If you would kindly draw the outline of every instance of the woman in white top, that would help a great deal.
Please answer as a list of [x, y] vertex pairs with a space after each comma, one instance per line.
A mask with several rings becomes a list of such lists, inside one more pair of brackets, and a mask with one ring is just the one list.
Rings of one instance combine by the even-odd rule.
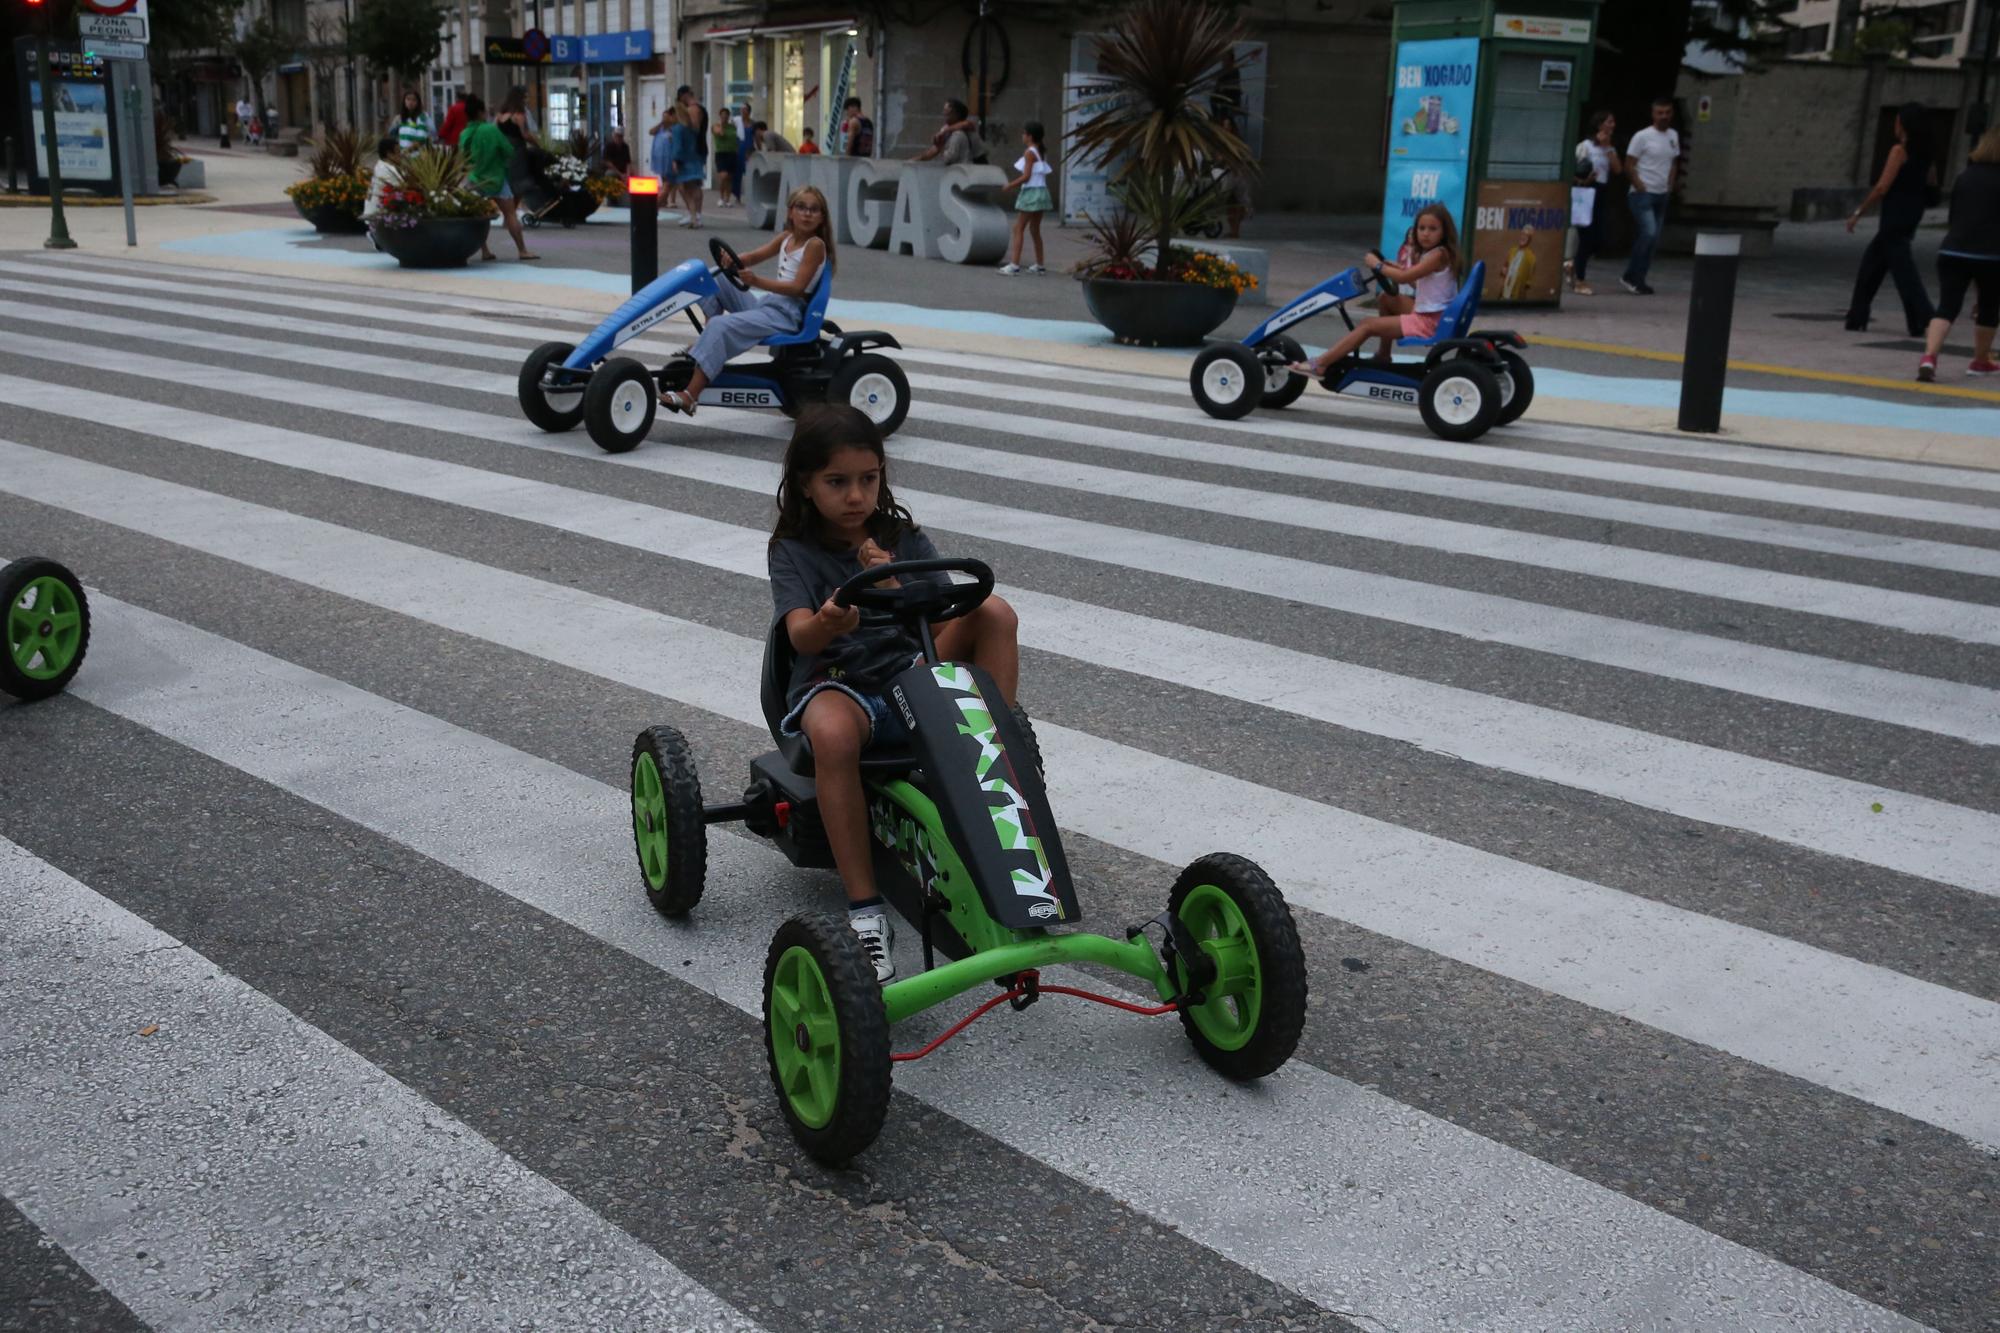
[[1040, 223], [1042, 214], [1053, 209], [1053, 200], [1047, 185], [1051, 172], [1043, 144], [1044, 128], [1039, 121], [1027, 121], [1022, 128], [1023, 155], [1013, 165], [1017, 175], [1003, 188], [1019, 190], [1012, 226], [1012, 240], [1008, 259], [999, 269], [1000, 274], [1012, 276], [1019, 273], [1024, 234], [1032, 236], [1035, 262], [1026, 269], [1031, 274], [1046, 273]]
[[1586, 296], [1595, 294], [1587, 282], [1587, 267], [1590, 260], [1602, 247], [1605, 211], [1602, 194], [1609, 181], [1624, 173], [1623, 161], [1612, 143], [1617, 121], [1610, 111], [1599, 111], [1587, 122], [1587, 135], [1575, 148], [1578, 182], [1581, 187], [1584, 164], [1590, 167], [1589, 187], [1597, 193], [1591, 211], [1591, 222], [1578, 229], [1576, 254], [1573, 261], [1565, 265], [1574, 293]]
[[[786, 227], [775, 238], [741, 256], [736, 275], [750, 290], [740, 290], [725, 277], [716, 284], [716, 294], [700, 302], [708, 323], [688, 353], [696, 365], [685, 389], [661, 392], [662, 406], [693, 416], [701, 393], [731, 359], [761, 344], [768, 337], [801, 329], [807, 297], [834, 267], [834, 239], [825, 196], [814, 186], [795, 189], [788, 201]], [[764, 277], [752, 272], [750, 267], [776, 255], [778, 262], [775, 277]]]

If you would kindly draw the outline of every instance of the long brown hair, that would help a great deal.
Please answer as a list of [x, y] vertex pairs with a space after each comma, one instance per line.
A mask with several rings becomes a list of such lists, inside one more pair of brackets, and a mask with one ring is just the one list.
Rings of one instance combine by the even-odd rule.
[[1413, 219], [1410, 234], [1412, 244], [1419, 248], [1418, 259], [1422, 258], [1421, 242], [1417, 240], [1416, 224], [1426, 216], [1434, 216], [1440, 221], [1441, 239], [1438, 248], [1445, 250], [1448, 260], [1448, 267], [1455, 276], [1459, 275], [1461, 258], [1457, 231], [1449, 210], [1443, 203], [1432, 203], [1422, 208]]
[[847, 404], [829, 404], [808, 409], [799, 419], [785, 453], [782, 476], [776, 494], [777, 516], [770, 541], [785, 539], [809, 540], [838, 550], [818, 510], [806, 492], [808, 478], [827, 467], [834, 452], [841, 448], [863, 449], [873, 454], [882, 472], [876, 507], [867, 524], [868, 535], [887, 550], [918, 527], [909, 513], [894, 497], [889, 484], [889, 466], [880, 429], [863, 412]]
[[837, 270], [834, 231], [831, 222], [830, 206], [824, 194], [816, 186], [804, 185], [795, 189], [788, 198], [786, 205], [785, 227], [789, 231], [791, 208], [800, 200], [809, 196], [818, 202], [821, 210], [819, 226], [812, 235], [820, 239], [824, 247], [826, 265], [830, 273]]

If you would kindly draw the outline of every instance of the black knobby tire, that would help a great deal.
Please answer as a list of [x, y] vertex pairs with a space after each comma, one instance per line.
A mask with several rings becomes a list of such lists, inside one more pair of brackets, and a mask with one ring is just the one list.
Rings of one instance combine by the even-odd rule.
[[[763, 989], [763, 1029], [769, 1070], [781, 1110], [796, 1141], [816, 1162], [841, 1167], [875, 1142], [885, 1121], [892, 1089], [889, 1027], [880, 984], [861, 944], [844, 916], [801, 913], [781, 925], [768, 950]], [[838, 1054], [829, 1119], [815, 1125], [802, 1118], [788, 1090], [775, 1043], [782, 1038], [773, 1025], [774, 980], [793, 949], [804, 951], [818, 971], [838, 1034]], [[789, 1031], [782, 1039], [798, 1041]]]
[[[1248, 1080], [1271, 1074], [1291, 1057], [1303, 1031], [1307, 998], [1307, 977], [1303, 949], [1288, 905], [1266, 872], [1245, 857], [1215, 852], [1192, 863], [1181, 873], [1170, 894], [1169, 911], [1204, 935], [1200, 920], [1188, 921], [1182, 914], [1195, 903], [1209, 907], [1217, 890], [1233, 904], [1254, 950], [1258, 983], [1254, 1021], [1247, 1021], [1248, 1010], [1241, 997], [1211, 996], [1206, 1005], [1226, 1006], [1210, 1015], [1183, 1008], [1179, 1018], [1202, 1061], [1231, 1079]], [[1242, 1025], [1242, 1031], [1217, 1041], [1213, 1030], [1232, 1021]]]
[[573, 353], [573, 344], [550, 342], [537, 347], [523, 364], [518, 378], [517, 395], [525, 416], [534, 424], [545, 431], [559, 433], [571, 430], [582, 421], [584, 414], [584, 392], [579, 388], [570, 407], [560, 407], [550, 402], [540, 383], [550, 366], [559, 365]]
[[1495, 416], [1494, 426], [1506, 426], [1520, 418], [1526, 411], [1534, 398], [1535, 386], [1532, 370], [1524, 357], [1514, 350], [1503, 348], [1497, 352], [1505, 368], [1506, 383], [1502, 388], [1502, 395], [1505, 400]]
[[1027, 751], [1027, 756], [1031, 763], [1038, 779], [1046, 781], [1043, 759], [1031, 718], [1024, 705], [1017, 702], [1012, 708], [1013, 718], [1022, 735]]
[[1458, 443], [1478, 439], [1493, 425], [1500, 406], [1500, 388], [1497, 376], [1483, 364], [1462, 356], [1442, 361], [1429, 371], [1419, 390], [1419, 407], [1426, 425], [1437, 437]]
[[[1267, 409], [1281, 409], [1288, 406], [1299, 398], [1311, 382], [1308, 376], [1289, 372], [1279, 379], [1272, 367], [1265, 365], [1265, 389], [1258, 406]], [[1281, 366], [1304, 362], [1307, 358], [1303, 346], [1287, 335], [1279, 334], [1265, 340], [1258, 348], [1259, 353], [1276, 353], [1282, 356]], [[1274, 378], [1278, 380], [1276, 388], [1272, 387]]]
[[1207, 348], [1197, 356], [1190, 370], [1190, 387], [1197, 404], [1210, 416], [1226, 420], [1240, 419], [1260, 404], [1265, 376], [1264, 367], [1255, 352], [1239, 343], [1225, 343]]
[[894, 433], [907, 418], [911, 392], [907, 378], [900, 365], [887, 356], [871, 352], [864, 352], [843, 361], [828, 385], [827, 402], [852, 406], [869, 417], [885, 437]]
[[608, 453], [629, 452], [647, 437], [659, 406], [654, 378], [642, 363], [630, 358], [615, 358], [604, 363], [591, 377], [584, 399], [584, 421], [592, 440]]
[[[83, 587], [73, 572], [56, 560], [23, 557], [0, 568], [0, 690], [25, 702], [47, 698], [64, 690], [80, 668], [87, 652], [90, 628], [89, 606]], [[35, 586], [33, 604], [25, 609], [18, 605], [29, 596], [31, 584]], [[66, 659], [51, 675], [47, 671], [56, 659]]]
[[662, 915], [673, 919], [687, 915], [700, 901], [705, 887], [706, 835], [701, 788], [691, 749], [683, 734], [671, 726], [657, 725], [640, 732], [634, 742], [630, 770], [634, 836], [642, 883], [652, 906]]

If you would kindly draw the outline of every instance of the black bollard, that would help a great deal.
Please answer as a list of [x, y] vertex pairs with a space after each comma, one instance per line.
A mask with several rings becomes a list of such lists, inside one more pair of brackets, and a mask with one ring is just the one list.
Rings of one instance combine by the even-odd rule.
[[646, 176], [630, 176], [627, 181], [627, 196], [629, 205], [631, 289], [635, 294], [658, 277], [658, 213], [661, 182], [658, 178]]
[[1734, 233], [1698, 233], [1684, 354], [1678, 425], [1682, 431], [1709, 433], [1719, 432], [1727, 365], [1741, 235]]

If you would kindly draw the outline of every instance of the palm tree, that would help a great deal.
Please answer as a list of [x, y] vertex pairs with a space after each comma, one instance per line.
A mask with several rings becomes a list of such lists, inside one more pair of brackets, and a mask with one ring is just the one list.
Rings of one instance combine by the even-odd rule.
[[1219, 87], [1226, 57], [1243, 37], [1243, 26], [1229, 13], [1202, 0], [1137, 0], [1096, 44], [1100, 77], [1111, 87], [1099, 105], [1102, 109], [1070, 134], [1071, 151], [1117, 164], [1113, 190], [1156, 246], [1156, 267], [1164, 277], [1171, 264], [1170, 240], [1217, 209], [1221, 202], [1207, 180], [1208, 171], [1255, 172], [1256, 163], [1246, 142], [1211, 115], [1211, 103]]

